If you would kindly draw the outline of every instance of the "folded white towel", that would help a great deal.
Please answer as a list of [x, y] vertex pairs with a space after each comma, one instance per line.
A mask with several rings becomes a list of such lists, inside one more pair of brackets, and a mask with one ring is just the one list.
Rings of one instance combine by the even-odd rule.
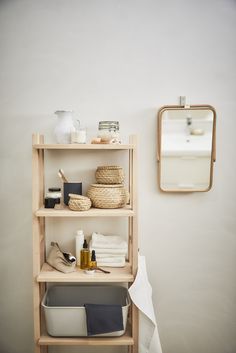
[[96, 258], [99, 259], [107, 258], [111, 258], [115, 261], [116, 259], [121, 257], [125, 257], [125, 254], [118, 254], [102, 253], [96, 253]]
[[125, 257], [115, 257], [117, 258], [111, 257], [105, 257], [103, 258], [97, 258], [97, 262], [110, 263], [125, 263]]
[[92, 247], [106, 249], [126, 249], [126, 251], [128, 247], [126, 241], [122, 239], [122, 237], [114, 235], [104, 235], [97, 233], [94, 232], [92, 235], [92, 239], [91, 241]]
[[127, 249], [111, 249], [101, 248], [97, 248], [93, 246], [92, 247], [91, 241], [89, 245], [90, 251], [95, 250], [96, 254], [96, 255], [101, 254], [109, 254], [109, 256], [112, 255], [124, 255], [124, 257], [127, 253]]
[[100, 262], [98, 259], [97, 263], [98, 267], [124, 267], [125, 265], [125, 257], [122, 262], [103, 262], [103, 260], [102, 258]]

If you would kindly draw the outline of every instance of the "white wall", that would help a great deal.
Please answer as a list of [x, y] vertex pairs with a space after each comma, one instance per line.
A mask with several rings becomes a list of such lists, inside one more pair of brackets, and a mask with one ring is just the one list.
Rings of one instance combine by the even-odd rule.
[[[147, 259], [148, 270], [153, 289], [153, 298], [164, 353], [234, 353], [236, 349], [235, 327], [236, 323], [235, 297], [236, 293], [235, 276], [235, 231], [236, 227], [235, 202], [236, 119], [235, 68], [236, 3], [232, 0], [194, 0], [166, 1], [105, 0], [95, 1], [31, 0], [13, 1], [1, 0], [0, 5], [0, 54], [1, 180], [1, 189], [0, 304], [0, 353], [33, 353], [32, 309], [31, 204], [31, 132], [36, 131], [49, 135], [54, 123], [53, 112], [60, 108], [73, 108], [92, 132], [100, 119], [119, 119], [124, 134], [137, 133], [140, 137], [139, 153], [140, 249]], [[177, 104], [179, 95], [185, 95], [191, 104], [207, 103], [213, 105], [217, 112], [217, 158], [215, 169], [213, 190], [208, 193], [201, 193], [177, 195], [160, 193], [157, 186], [156, 142], [156, 118], [158, 107], [167, 104]], [[115, 348], [103, 352], [120, 353], [121, 349]], [[70, 352], [60, 347], [52, 352]]]

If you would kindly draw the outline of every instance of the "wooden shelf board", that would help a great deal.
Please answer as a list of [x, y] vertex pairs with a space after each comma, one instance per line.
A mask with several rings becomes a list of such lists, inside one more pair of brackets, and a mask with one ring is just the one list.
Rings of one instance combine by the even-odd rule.
[[131, 337], [131, 332], [130, 327], [128, 327], [124, 335], [117, 337], [53, 337], [46, 334], [41, 335], [39, 339], [38, 344], [42, 346], [44, 345], [48, 346], [50, 345], [54, 346], [55, 345], [62, 346], [66, 345], [67, 346], [102, 346], [113, 346], [132, 345], [134, 344], [134, 340], [132, 336]]
[[65, 274], [54, 269], [46, 263], [44, 263], [40, 272], [37, 278], [37, 282], [66, 282], [70, 283], [75, 282], [87, 283], [106, 282], [134, 282], [134, 277], [131, 271], [131, 267], [130, 263], [126, 263], [125, 268], [119, 268], [103, 267], [112, 273], [108, 274], [105, 274], [99, 271], [98, 271], [92, 275], [85, 274], [83, 270], [77, 268], [75, 272]]
[[37, 149], [58, 150], [129, 150], [134, 149], [134, 145], [132, 144], [33, 144], [33, 148]]
[[67, 207], [65, 206], [64, 208], [60, 209], [45, 208], [43, 207], [37, 210], [35, 214], [39, 217], [125, 217], [134, 216], [134, 212], [129, 205], [123, 208], [113, 209], [104, 209], [92, 208], [87, 211], [72, 211]]

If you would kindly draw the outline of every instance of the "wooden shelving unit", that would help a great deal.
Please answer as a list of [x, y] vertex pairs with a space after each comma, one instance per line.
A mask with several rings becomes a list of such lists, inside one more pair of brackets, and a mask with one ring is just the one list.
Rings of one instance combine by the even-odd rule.
[[[32, 224], [33, 236], [33, 275], [34, 297], [34, 331], [35, 353], [45, 353], [48, 351], [47, 347], [56, 345], [69, 346], [129, 346], [129, 353], [138, 353], [138, 310], [132, 302], [131, 307], [129, 321], [125, 334], [119, 337], [52, 337], [45, 333], [44, 317], [40, 305], [47, 283], [61, 282], [72, 283], [128, 283], [129, 286], [134, 281], [137, 270], [138, 236], [137, 217], [136, 167], [137, 161], [136, 137], [131, 135], [129, 144], [118, 145], [72, 144], [65, 145], [55, 144], [44, 144], [44, 137], [38, 134], [34, 134], [32, 148]], [[59, 209], [45, 209], [43, 205], [44, 197], [44, 154], [45, 150], [52, 150], [56, 152], [58, 150], [79, 150], [77, 151], [92, 150], [94, 154], [97, 151], [127, 151], [129, 158], [129, 178], [130, 204], [124, 208], [116, 209], [99, 209], [93, 208], [84, 212], [75, 212], [66, 207]], [[124, 268], [109, 268], [111, 274], [96, 273], [92, 276], [88, 276], [79, 269], [75, 273], [64, 274], [51, 268], [45, 261], [45, 240], [46, 234], [45, 217], [65, 218], [70, 217], [124, 217], [128, 218], [129, 263], [128, 261]]]

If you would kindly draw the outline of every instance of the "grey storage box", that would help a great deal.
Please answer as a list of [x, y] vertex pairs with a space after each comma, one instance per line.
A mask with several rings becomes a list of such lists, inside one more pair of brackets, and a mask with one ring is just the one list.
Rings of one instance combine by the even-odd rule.
[[46, 292], [42, 301], [42, 305], [45, 315], [46, 327], [49, 335], [59, 337], [74, 337], [78, 336], [83, 337], [87, 336], [86, 313], [84, 303], [97, 304], [122, 305], [122, 311], [124, 330], [103, 334], [95, 335], [98, 336], [120, 336], [125, 333], [129, 306], [130, 302], [128, 291], [125, 287], [115, 286], [75, 286], [57, 285], [49, 288]]

